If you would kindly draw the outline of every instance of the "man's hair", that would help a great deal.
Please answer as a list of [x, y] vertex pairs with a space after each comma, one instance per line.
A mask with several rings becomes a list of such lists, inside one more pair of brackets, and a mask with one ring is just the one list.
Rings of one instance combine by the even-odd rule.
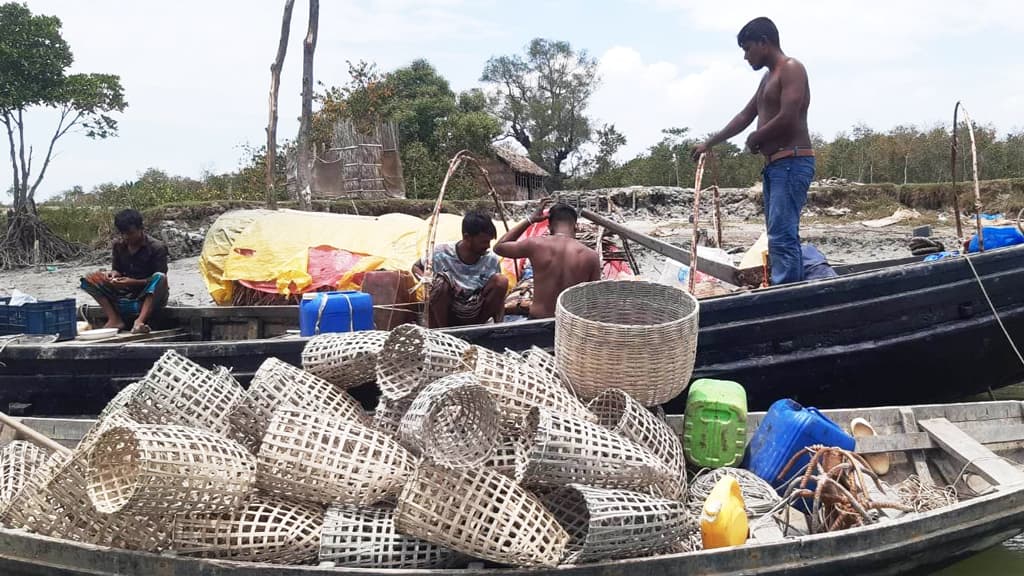
[[462, 235], [475, 236], [484, 233], [488, 234], [492, 239], [497, 237], [497, 231], [490, 217], [479, 211], [471, 211], [466, 213], [462, 221]]
[[133, 209], [126, 209], [116, 213], [114, 220], [114, 224], [118, 231], [122, 233], [127, 233], [131, 228], [143, 229], [143, 219], [141, 213]]
[[548, 216], [549, 218], [549, 222], [554, 223], [562, 222], [575, 225], [578, 217], [576, 210], [567, 204], [559, 202], [553, 205], [549, 210]]
[[779, 35], [778, 30], [773, 21], [766, 17], [758, 17], [747, 23], [740, 31], [737, 36], [737, 42], [741, 48], [745, 42], [759, 42], [763, 40], [776, 47], [780, 47]]

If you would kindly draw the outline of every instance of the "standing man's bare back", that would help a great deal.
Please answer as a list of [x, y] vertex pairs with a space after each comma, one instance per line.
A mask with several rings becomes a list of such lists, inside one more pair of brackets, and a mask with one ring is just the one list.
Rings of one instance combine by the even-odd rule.
[[[597, 253], [575, 239], [576, 211], [566, 204], [558, 204], [552, 207], [548, 215], [544, 215], [544, 208], [551, 203], [546, 199], [534, 214], [516, 225], [500, 239], [493, 249], [496, 254], [510, 258], [529, 258], [533, 268], [534, 282], [534, 295], [529, 314], [531, 318], [546, 318], [554, 316], [557, 298], [563, 290], [580, 283], [599, 280], [601, 276], [600, 263]], [[549, 218], [550, 235], [519, 240], [523, 232], [533, 223], [541, 221]]]

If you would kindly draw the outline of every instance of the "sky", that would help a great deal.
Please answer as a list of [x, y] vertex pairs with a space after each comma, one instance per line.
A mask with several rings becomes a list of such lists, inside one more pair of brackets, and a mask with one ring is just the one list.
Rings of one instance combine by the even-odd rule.
[[[601, 81], [589, 108], [598, 125], [611, 122], [628, 138], [619, 159], [629, 159], [658, 141], [664, 128], [683, 126], [700, 135], [719, 130], [751, 98], [760, 78], [743, 60], [735, 39], [741, 26], [754, 17], [768, 16], [778, 24], [783, 51], [806, 64], [813, 95], [808, 119], [812, 130], [829, 139], [860, 122], [882, 131], [900, 124], [949, 124], [954, 103], [961, 99], [975, 120], [994, 124], [1002, 133], [1024, 127], [1024, 66], [1016, 48], [1024, 25], [1024, 3], [1011, 0], [889, 0], [789, 0], [785, 2], [660, 0], [583, 1], [415, 0], [321, 0], [315, 81], [331, 87], [347, 82], [347, 61], [372, 60], [383, 72], [425, 57], [458, 91], [478, 87], [482, 67], [491, 56], [519, 53], [533, 37], [564, 40], [598, 58]], [[129, 106], [119, 117], [120, 136], [99, 142], [72, 133], [58, 143], [52, 163], [38, 192], [41, 199], [78, 185], [88, 190], [99, 183], [131, 181], [149, 166], [190, 177], [235, 170], [243, 157], [242, 145], [260, 146], [265, 142], [270, 68], [278, 44], [284, 0], [27, 0], [32, 12], [58, 16], [76, 59], [70, 71], [120, 74]], [[280, 97], [279, 139], [295, 137], [301, 99], [302, 42], [307, 26], [308, 2], [296, 1]], [[26, 121], [37, 158], [42, 155], [57, 118], [46, 110], [32, 110]], [[0, 162], [0, 184], [12, 182], [10, 164]], [[743, 134], [732, 140], [742, 146]]]

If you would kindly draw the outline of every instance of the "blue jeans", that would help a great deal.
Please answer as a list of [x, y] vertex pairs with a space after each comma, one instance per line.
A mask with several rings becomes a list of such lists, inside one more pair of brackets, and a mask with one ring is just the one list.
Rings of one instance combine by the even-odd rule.
[[811, 156], [784, 158], [768, 164], [763, 170], [763, 197], [768, 237], [768, 244], [771, 269], [771, 286], [805, 280], [799, 233], [799, 224], [801, 212], [806, 202], [808, 189], [815, 173], [815, 158]]

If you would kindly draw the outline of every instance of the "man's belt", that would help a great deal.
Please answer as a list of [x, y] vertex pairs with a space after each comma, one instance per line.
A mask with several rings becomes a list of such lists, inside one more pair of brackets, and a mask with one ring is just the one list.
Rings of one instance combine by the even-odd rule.
[[778, 151], [771, 155], [768, 160], [769, 163], [786, 158], [793, 157], [812, 157], [816, 155], [813, 149], [805, 147], [793, 147], [791, 148], [786, 148]]

